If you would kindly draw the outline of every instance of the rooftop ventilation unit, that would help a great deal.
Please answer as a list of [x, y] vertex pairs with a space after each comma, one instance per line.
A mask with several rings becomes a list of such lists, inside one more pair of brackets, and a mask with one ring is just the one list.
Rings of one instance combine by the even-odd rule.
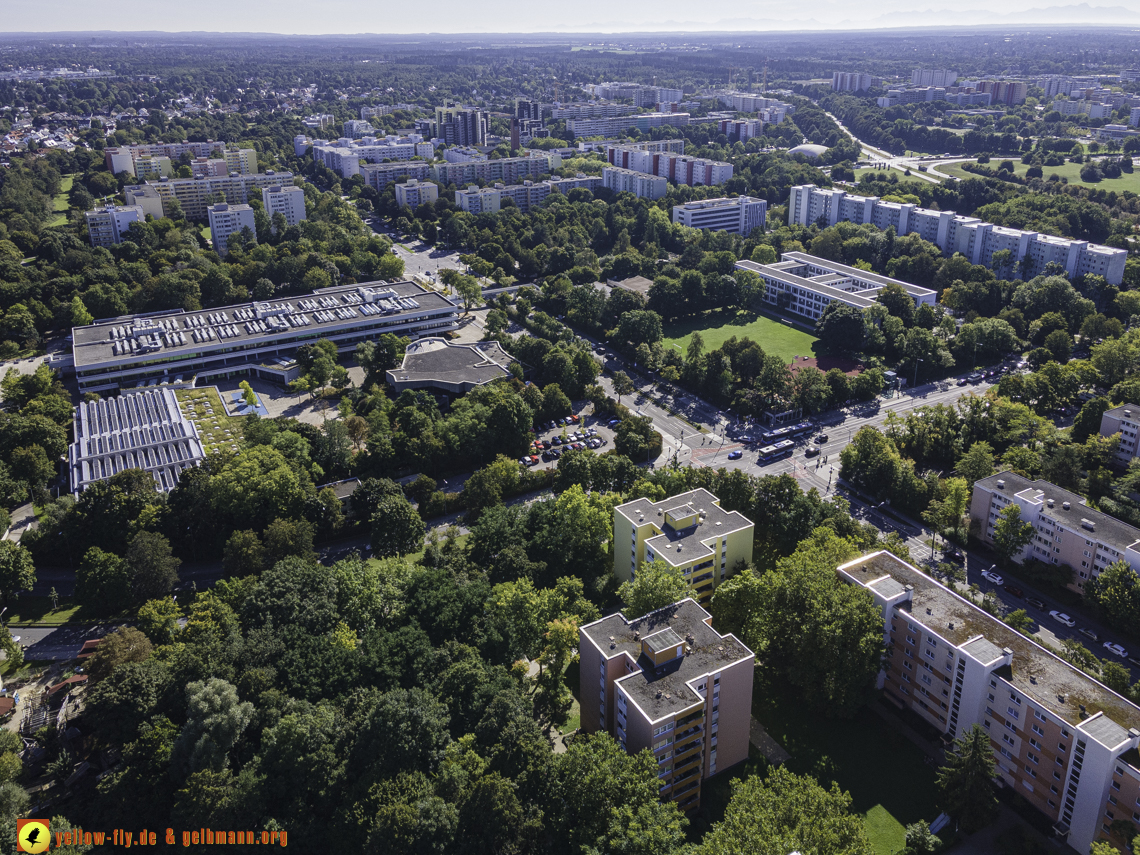
[[1000, 479], [996, 482], [996, 486], [1000, 489], [1004, 489], [1005, 485], [1005, 483], [1004, 479]]
[[1082, 518], [1081, 523], [1082, 527], [1090, 531], [1095, 531], [1095, 522], [1086, 518]]

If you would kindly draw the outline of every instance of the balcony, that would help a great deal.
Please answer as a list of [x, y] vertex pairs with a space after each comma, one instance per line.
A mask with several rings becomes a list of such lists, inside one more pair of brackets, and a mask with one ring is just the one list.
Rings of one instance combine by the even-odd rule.
[[[700, 709], [676, 721], [676, 730], [681, 731], [687, 726], [704, 718], [704, 709]], [[678, 733], [677, 739], [679, 742], [680, 736]]]
[[699, 723], [677, 734], [676, 741], [678, 743], [702, 733], [703, 731], [703, 723]]
[[703, 745], [703, 740], [698, 738], [686, 744], [676, 748], [674, 754], [675, 757], [680, 757], [689, 753], [692, 751], [701, 749]]

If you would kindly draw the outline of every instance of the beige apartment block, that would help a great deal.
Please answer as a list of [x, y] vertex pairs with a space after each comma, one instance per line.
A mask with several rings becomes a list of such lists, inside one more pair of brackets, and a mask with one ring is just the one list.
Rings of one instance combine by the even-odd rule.
[[[700, 603], [707, 604], [716, 585], [735, 572], [739, 564], [748, 564], [752, 559], [754, 524], [737, 511], [727, 512], [721, 509], [719, 499], [707, 490], [700, 488], [655, 503], [643, 497], [614, 508], [614, 572], [620, 581], [633, 581], [642, 563], [660, 559], [672, 567], [679, 569], [690, 586], [690, 593]], [[627, 542], [631, 552], [625, 552]]]
[[981, 540], [992, 546], [994, 527], [1001, 511], [1013, 502], [1020, 507], [1021, 519], [1034, 527], [1033, 538], [1016, 558], [1020, 561], [1035, 559], [1046, 563], [1071, 566], [1075, 573], [1069, 588], [1082, 594], [1085, 583], [1115, 561], [1124, 560], [1135, 570], [1140, 571], [1140, 530], [1087, 506], [1085, 498], [1043, 480], [1031, 480], [1008, 470], [975, 482], [970, 509], [971, 528]]
[[883, 613], [887, 656], [877, 681], [887, 701], [915, 713], [942, 733], [947, 744], [979, 724], [989, 735], [1000, 785], [1012, 789], [1050, 819], [1055, 834], [1083, 855], [1093, 840], [1106, 837], [1114, 820], [1130, 820], [1134, 825], [1130, 837], [1140, 831], [1137, 797], [1140, 793], [1140, 708], [894, 555], [879, 551], [843, 565], [837, 571], [841, 579], [866, 590]]
[[1140, 450], [1138, 439], [1140, 435], [1140, 405], [1126, 404], [1109, 410], [1103, 414], [1099, 433], [1106, 438], [1120, 433], [1119, 445], [1115, 457], [1117, 463], [1121, 466], [1127, 466]]
[[731, 634], [722, 636], [711, 627], [711, 616], [690, 597], [632, 621], [617, 613], [580, 627], [581, 721], [585, 733], [604, 731], [612, 735], [629, 754], [649, 749], [657, 760], [660, 797], [687, 812], [700, 808], [701, 781], [748, 758], [754, 664], [754, 654]]

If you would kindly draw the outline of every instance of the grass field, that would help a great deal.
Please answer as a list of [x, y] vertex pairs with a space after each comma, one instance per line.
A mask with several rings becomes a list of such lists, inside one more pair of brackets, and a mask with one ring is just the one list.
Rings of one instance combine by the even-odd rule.
[[54, 197], [53, 202], [53, 210], [57, 214], [47, 224], [48, 228], [67, 224], [67, 213], [70, 207], [69, 198], [68, 194], [72, 188], [77, 173], [65, 175], [61, 179], [61, 192]]
[[59, 598], [57, 610], [52, 611], [50, 597], [24, 594], [12, 606], [6, 617], [8, 624], [32, 623], [50, 625], [60, 625], [82, 619], [80, 613], [81, 607], [67, 598]]
[[792, 772], [813, 775], [826, 786], [833, 780], [852, 796], [852, 810], [863, 815], [877, 855], [894, 855], [905, 846], [905, 825], [924, 819], [930, 823], [938, 814], [933, 768], [925, 764], [922, 752], [875, 713], [865, 709], [851, 720], [829, 719], [804, 710], [794, 691], [783, 685], [758, 683], [754, 692], [754, 713], [768, 731], [793, 757], [787, 764]]
[[808, 356], [813, 354], [813, 346], [817, 339], [812, 335], [788, 324], [753, 312], [728, 310], [714, 312], [665, 325], [664, 347], [675, 346], [685, 353], [691, 334], [695, 331], [700, 332], [706, 351], [716, 349], [732, 336], [747, 337], [760, 344], [765, 352], [779, 355], [789, 364], [795, 355]]
[[[1060, 166], [1042, 167], [1046, 180], [1052, 173], [1068, 179], [1068, 183], [1081, 186], [1102, 188], [1106, 190], [1127, 191], [1140, 194], [1140, 171], [1124, 174], [1118, 179], [1104, 179], [1099, 182], [1091, 183], [1082, 181], [1079, 174], [1084, 164], [1066, 163]], [[940, 171], [965, 179], [979, 176], [962, 169], [962, 164], [953, 164], [945, 167], [939, 167]], [[1028, 168], [1018, 160], [1014, 160], [1015, 174], [1023, 176]], [[988, 165], [996, 169], [1005, 158], [993, 157]]]

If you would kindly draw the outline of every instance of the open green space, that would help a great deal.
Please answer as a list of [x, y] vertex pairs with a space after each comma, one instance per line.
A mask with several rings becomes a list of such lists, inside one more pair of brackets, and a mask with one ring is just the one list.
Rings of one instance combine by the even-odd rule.
[[73, 185], [74, 179], [78, 173], [63, 176], [60, 183], [61, 191], [53, 199], [53, 205], [52, 210], [57, 214], [47, 224], [48, 228], [67, 224], [67, 213], [70, 208], [69, 193]]
[[901, 180], [909, 180], [911, 176], [907, 176], [904, 169], [900, 169], [892, 166], [886, 169], [864, 168], [858, 168], [854, 170], [856, 183], [861, 180], [862, 176], [869, 173], [874, 178], [879, 180], [888, 178], [889, 174], [894, 173]]
[[667, 348], [675, 346], [686, 352], [692, 332], [700, 332], [706, 351], [716, 349], [733, 336], [740, 338], [748, 337], [762, 346], [765, 352], [779, 355], [790, 365], [794, 356], [812, 356], [816, 337], [798, 328], [765, 315], [743, 310], [719, 310], [690, 318], [665, 324], [663, 345]]
[[[37, 596], [24, 594], [5, 612], [5, 619], [8, 624], [24, 624], [31, 623], [49, 625], [60, 625], [80, 619], [81, 607], [69, 599], [59, 598], [57, 609], [53, 610], [50, 598], [46, 596]], [[14, 634], [18, 634], [18, 630], [14, 630]]]
[[[420, 562], [423, 558], [425, 551], [421, 549], [420, 551], [402, 556], [406, 561], [415, 564]], [[470, 534], [461, 534], [456, 537], [456, 542], [459, 546], [463, 546], [469, 538]], [[379, 563], [381, 559], [373, 558], [369, 558], [367, 563]]]
[[243, 436], [242, 416], [229, 416], [216, 388], [215, 387], [175, 390], [175, 395], [186, 417], [196, 425], [206, 454], [211, 454], [220, 450], [239, 451]]
[[850, 720], [829, 718], [805, 709], [796, 692], [782, 682], [758, 680], [754, 690], [753, 713], [773, 738], [792, 755], [787, 765], [792, 772], [813, 775], [826, 787], [833, 781], [852, 796], [852, 810], [863, 815], [877, 855], [895, 855], [905, 844], [904, 826], [922, 819], [931, 822], [938, 814], [934, 769], [924, 762], [924, 754], [904, 736], [873, 711], [865, 708]]
[[[1050, 175], [1055, 174], [1068, 180], [1070, 184], [1114, 190], [1118, 192], [1129, 191], [1140, 194], [1140, 171], [1122, 174], [1120, 178], [1113, 179], [1105, 178], [1098, 182], [1086, 182], [1081, 180], [1080, 175], [1083, 164], [1065, 163], [1059, 166], [1042, 166], [1044, 178], [1048, 179]], [[980, 177], [963, 169], [963, 164], [952, 164], [939, 168], [941, 172], [964, 179]], [[1024, 176], [1028, 168], [1018, 160], [1013, 160], [1015, 175]], [[996, 169], [1001, 162], [1007, 158], [993, 157], [987, 166]]]

